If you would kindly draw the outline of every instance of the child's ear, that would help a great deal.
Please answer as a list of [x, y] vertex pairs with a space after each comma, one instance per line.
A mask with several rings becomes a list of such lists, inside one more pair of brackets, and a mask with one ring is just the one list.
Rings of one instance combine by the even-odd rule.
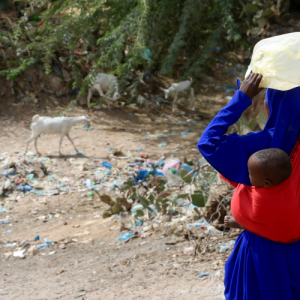
[[264, 188], [265, 187], [266, 188], [270, 188], [272, 186], [272, 182], [269, 180], [265, 180]]

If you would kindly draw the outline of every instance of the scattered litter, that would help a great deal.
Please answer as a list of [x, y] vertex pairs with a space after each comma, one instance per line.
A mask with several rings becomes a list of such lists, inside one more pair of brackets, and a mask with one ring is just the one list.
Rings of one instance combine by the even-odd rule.
[[65, 270], [63, 267], [62, 269], [56, 272], [55, 275], [58, 275], [66, 271]]
[[13, 232], [13, 230], [8, 230], [2, 233], [3, 234], [8, 234]]
[[234, 246], [235, 242], [235, 240], [231, 240], [228, 245], [227, 242], [225, 245], [221, 245], [220, 247], [220, 251], [218, 252], [222, 253], [230, 249]]
[[194, 250], [194, 247], [188, 247], [184, 248], [183, 252], [185, 255], [189, 255], [193, 254]]
[[205, 277], [205, 276], [209, 276], [212, 275], [208, 272], [203, 272], [197, 276], [200, 278]]
[[22, 258], [24, 258], [24, 254], [26, 251], [26, 249], [22, 249], [24, 250], [21, 250], [13, 252], [13, 257]]
[[165, 142], [161, 143], [157, 146], [160, 147], [166, 147], [167, 145], [167, 143]]
[[36, 246], [38, 250], [39, 250], [52, 245], [52, 242], [51, 241], [47, 241], [47, 238], [45, 238], [44, 241], [46, 243], [39, 245]]
[[114, 168], [112, 164], [108, 162], [102, 162], [102, 165], [103, 167], [111, 169]]
[[132, 238], [133, 235], [132, 232], [128, 231], [130, 232], [125, 233], [120, 235], [118, 239], [118, 242], [123, 242], [127, 241]]

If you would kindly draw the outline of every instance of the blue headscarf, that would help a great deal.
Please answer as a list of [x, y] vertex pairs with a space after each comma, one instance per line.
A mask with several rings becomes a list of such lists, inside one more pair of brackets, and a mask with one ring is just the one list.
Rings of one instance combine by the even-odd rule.
[[266, 97], [267, 103], [270, 109], [270, 115], [266, 124], [264, 130], [272, 130], [272, 138], [270, 148], [278, 148], [284, 150], [289, 156], [299, 136], [300, 132], [300, 87], [298, 87], [287, 91], [281, 91], [270, 89], [267, 90]]
[[300, 134], [300, 87], [287, 91], [280, 91], [271, 89], [267, 89], [266, 98], [270, 111], [270, 114], [264, 129], [260, 132], [252, 132], [246, 135], [239, 136], [235, 133], [233, 134], [225, 135], [224, 129], [228, 128], [234, 118], [239, 118], [241, 112], [251, 104], [251, 99], [242, 92], [238, 90], [231, 102], [224, 108], [219, 113], [213, 121], [208, 126], [203, 133], [199, 141], [198, 146], [201, 153], [216, 170], [228, 179], [234, 182], [251, 185], [249, 175], [247, 164], [249, 157], [254, 153], [261, 150], [271, 148], [278, 148], [284, 150], [289, 156]]

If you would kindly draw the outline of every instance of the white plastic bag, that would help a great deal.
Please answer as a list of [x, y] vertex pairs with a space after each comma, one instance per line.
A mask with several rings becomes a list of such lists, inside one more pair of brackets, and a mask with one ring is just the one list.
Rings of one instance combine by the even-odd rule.
[[285, 91], [300, 86], [300, 32], [294, 32], [296, 33], [285, 34], [262, 40], [255, 45], [253, 52], [251, 62], [246, 73], [246, 77], [252, 72], [261, 74], [264, 77], [259, 87], [270, 88]]

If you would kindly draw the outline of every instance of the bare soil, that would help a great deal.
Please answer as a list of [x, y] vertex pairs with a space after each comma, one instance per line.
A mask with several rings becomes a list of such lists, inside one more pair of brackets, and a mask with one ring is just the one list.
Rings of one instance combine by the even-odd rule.
[[[189, 242], [174, 236], [165, 236], [162, 230], [149, 235], [144, 239], [135, 239], [125, 244], [118, 244], [117, 240], [120, 233], [119, 219], [106, 220], [96, 217], [107, 207], [96, 198], [91, 201], [75, 190], [72, 194], [47, 197], [34, 197], [29, 194], [20, 200], [12, 201], [6, 197], [1, 204], [9, 211], [1, 216], [9, 215], [13, 221], [9, 224], [0, 224], [0, 239], [6, 243], [30, 241], [31, 245], [42, 243], [45, 237], [56, 244], [42, 250], [35, 256], [28, 256], [24, 259], [14, 258], [11, 253], [16, 250], [0, 245], [1, 270], [0, 275], [0, 290], [1, 299], [51, 300], [56, 299], [138, 299], [142, 298], [155, 299], [185, 299], [190, 296], [199, 299], [223, 299], [223, 267], [227, 255], [221, 255], [219, 259], [184, 256], [182, 252], [184, 248], [193, 245]], [[62, 149], [63, 157], [59, 157], [57, 152], [59, 136], [42, 136], [38, 142], [38, 147], [43, 156], [48, 156], [58, 161], [55, 170], [59, 176], [70, 176], [77, 170], [67, 162], [70, 157], [79, 160], [93, 161], [97, 164], [109, 159], [109, 148], [121, 148], [125, 153], [129, 150], [137, 156], [135, 149], [139, 147], [154, 160], [158, 160], [162, 152], [169, 158], [173, 156], [183, 159], [185, 156], [198, 155], [196, 143], [209, 120], [197, 118], [197, 125], [191, 122], [189, 126], [170, 125], [169, 121], [186, 121], [194, 116], [178, 117], [167, 114], [163, 116], [151, 115], [139, 110], [134, 111], [127, 108], [115, 108], [110, 112], [105, 109], [97, 111], [88, 111], [81, 108], [76, 108], [66, 114], [70, 116], [87, 115], [91, 118], [93, 131], [85, 131], [80, 124], [78, 129], [71, 131], [71, 136], [79, 150], [83, 151], [85, 157], [77, 157], [73, 148], [67, 139], [63, 140]], [[0, 124], [1, 128], [0, 153], [8, 152], [16, 162], [20, 157], [18, 153], [24, 152], [27, 139], [30, 135], [30, 123], [32, 116], [36, 114], [52, 116], [66, 107], [66, 102], [59, 105], [46, 101], [38, 107], [20, 102], [14, 102], [1, 101], [2, 106]], [[179, 133], [167, 139], [156, 139], [155, 135], [164, 131]], [[53, 213], [54, 217], [43, 222], [37, 217]], [[197, 277], [202, 272], [209, 272], [216, 276]], [[163, 140], [169, 144], [163, 148], [157, 147]], [[180, 132], [192, 129], [187, 136], [181, 136]], [[34, 244], [33, 238], [38, 235], [42, 239]], [[165, 243], [178, 240], [181, 242], [171, 245]], [[32, 143], [28, 151], [35, 151]], [[150, 136], [150, 141], [144, 140], [144, 136]], [[6, 230], [14, 232], [3, 235]], [[221, 104], [215, 104], [220, 110]], [[110, 163], [118, 164], [117, 160]], [[174, 152], [175, 148], [181, 151]]]

